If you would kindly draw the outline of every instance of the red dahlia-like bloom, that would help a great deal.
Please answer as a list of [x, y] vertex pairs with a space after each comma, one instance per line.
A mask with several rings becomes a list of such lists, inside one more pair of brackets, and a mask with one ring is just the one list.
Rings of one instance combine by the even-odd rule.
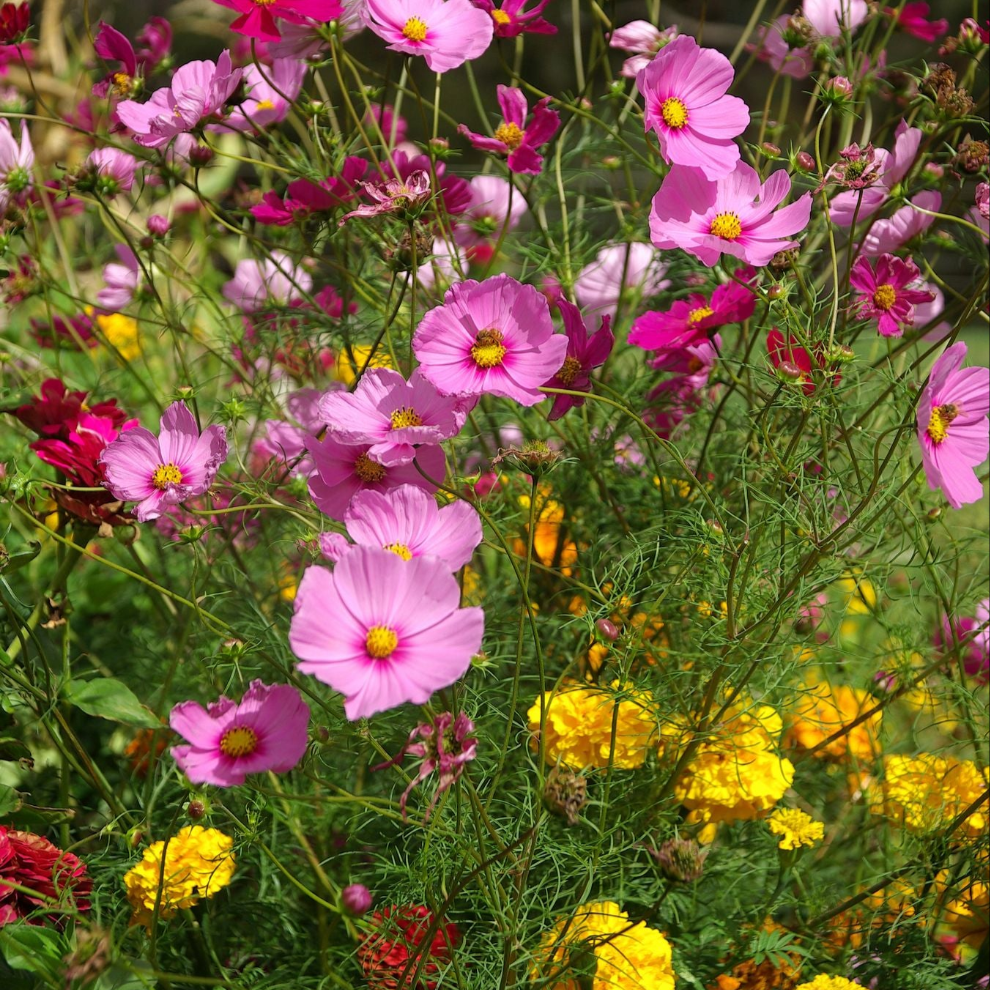
[[340, 0], [214, 0], [214, 2], [237, 12], [241, 15], [230, 26], [233, 32], [264, 41], [280, 41], [282, 36], [273, 18], [278, 17], [295, 24], [305, 24], [307, 18], [325, 22], [339, 18], [344, 11]]
[[[46, 839], [36, 834], [8, 829], [0, 825], [0, 927], [23, 918], [30, 924], [41, 925], [47, 920], [61, 928], [65, 922], [64, 913], [65, 909], [88, 910], [92, 884], [87, 874], [85, 865], [75, 855], [61, 851]], [[38, 908], [50, 913], [38, 914]], [[14, 883], [23, 890], [8, 885]]]
[[557, 27], [544, 19], [541, 15], [549, 0], [541, 0], [529, 12], [523, 9], [529, 0], [503, 0], [501, 7], [496, 7], [492, 0], [472, 0], [475, 6], [488, 12], [493, 20], [495, 36], [499, 38], [513, 38], [523, 33], [557, 34]]
[[[460, 931], [453, 922], [434, 924], [434, 917], [427, 907], [420, 905], [392, 906], [374, 914], [371, 929], [363, 938], [358, 948], [358, 958], [371, 990], [412, 990], [423, 987], [432, 990], [437, 986], [436, 977], [451, 960], [454, 951], [461, 941]], [[428, 944], [426, 940], [432, 928], [433, 933]]]

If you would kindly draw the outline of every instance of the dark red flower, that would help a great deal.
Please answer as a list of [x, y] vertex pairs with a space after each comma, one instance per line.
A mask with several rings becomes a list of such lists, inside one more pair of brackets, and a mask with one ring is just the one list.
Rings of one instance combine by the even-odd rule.
[[476, 6], [488, 12], [493, 19], [495, 36], [501, 38], [513, 38], [523, 33], [557, 34], [557, 27], [546, 20], [541, 15], [549, 0], [540, 0], [534, 7], [527, 11], [523, 10], [528, 0], [502, 0], [501, 7], [496, 7], [492, 0], [471, 0]]
[[[436, 977], [451, 960], [454, 951], [461, 941], [460, 931], [453, 922], [434, 924], [434, 917], [427, 907], [420, 905], [392, 906], [372, 915], [372, 930], [364, 935], [358, 949], [358, 958], [371, 990], [434, 990], [437, 984]], [[426, 940], [432, 928], [434, 932], [427, 945]]]
[[0, 44], [8, 44], [22, 41], [28, 29], [30, 20], [30, 9], [28, 3], [16, 5], [8, 2], [0, 6]]
[[[0, 927], [23, 918], [30, 924], [41, 925], [47, 920], [60, 928], [65, 924], [64, 909], [88, 910], [92, 885], [84, 864], [74, 855], [60, 850], [43, 837], [32, 833], [11, 830], [0, 825]], [[39, 914], [38, 908], [51, 913]], [[30, 891], [15, 888], [4, 881]]]
[[[825, 357], [820, 351], [813, 358], [806, 349], [800, 346], [796, 338], [790, 335], [785, 343], [783, 334], [774, 326], [768, 334], [767, 342], [769, 358], [774, 367], [785, 372], [796, 371], [794, 380], [799, 381], [805, 394], [812, 395], [817, 388], [812, 376], [813, 369], [823, 370], [826, 365]], [[841, 380], [841, 375], [833, 375], [831, 384], [836, 385]]]

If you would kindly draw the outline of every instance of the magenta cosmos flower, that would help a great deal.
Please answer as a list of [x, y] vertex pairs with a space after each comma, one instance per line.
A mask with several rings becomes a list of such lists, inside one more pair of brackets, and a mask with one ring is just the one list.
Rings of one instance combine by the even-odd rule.
[[271, 65], [260, 66], [253, 63], [247, 66], [244, 71], [243, 81], [247, 94], [243, 101], [233, 109], [223, 124], [212, 125], [211, 129], [221, 132], [228, 128], [240, 131], [263, 130], [285, 119], [294, 101], [300, 93], [308, 67], [305, 63], [294, 59], [274, 59]]
[[442, 73], [458, 67], [466, 61], [477, 58], [487, 50], [493, 38], [494, 24], [490, 15], [467, 0], [366, 0], [365, 23], [376, 35], [389, 42], [388, 49], [410, 55], [422, 55], [431, 71]]
[[850, 275], [850, 285], [860, 293], [857, 303], [858, 313], [864, 318], [877, 320], [879, 333], [886, 337], [899, 337], [903, 335], [903, 326], [915, 324], [915, 304], [932, 302], [935, 296], [929, 291], [911, 286], [920, 280], [920, 271], [912, 260], [903, 260], [890, 254], [884, 254], [878, 259], [875, 272], [867, 258], [859, 257], [853, 266]]
[[344, 444], [371, 444], [367, 455], [384, 466], [407, 464], [415, 457], [417, 445], [436, 444], [457, 434], [465, 421], [469, 404], [462, 399], [442, 395], [417, 369], [407, 382], [396, 370], [371, 368], [363, 375], [354, 392], [335, 391], [326, 393], [320, 401], [320, 414], [330, 433]]
[[766, 265], [777, 252], [797, 247], [799, 242], [788, 238], [804, 229], [809, 222], [812, 198], [809, 192], [792, 204], [776, 209], [790, 191], [790, 178], [784, 170], [774, 171], [762, 185], [756, 170], [739, 161], [732, 172], [717, 180], [709, 180], [700, 169], [676, 165], [672, 167], [654, 198], [650, 219], [651, 239], [657, 249], [682, 248], [710, 267], [715, 265], [723, 253], [734, 255], [755, 266]]
[[[566, 389], [587, 392], [591, 391], [591, 371], [605, 363], [614, 345], [615, 339], [610, 327], [611, 318], [607, 315], [601, 317], [599, 329], [591, 333], [577, 306], [561, 297], [556, 304], [563, 320], [567, 347], [563, 364], [554, 376], [545, 383], [546, 387]], [[550, 422], [560, 418], [571, 408], [584, 405], [586, 399], [578, 396], [559, 394], [554, 396], [553, 405], [547, 418]]]
[[230, 53], [224, 50], [216, 63], [206, 60], [189, 62], [179, 68], [172, 77], [170, 86], [157, 90], [145, 104], [126, 99], [117, 105], [117, 114], [121, 122], [133, 131], [135, 143], [146, 147], [163, 148], [176, 136], [213, 120], [240, 83], [243, 70], [232, 68]]
[[522, 284], [504, 273], [481, 282], [471, 280], [454, 284], [445, 295], [443, 304], [428, 311], [422, 319], [413, 337], [412, 345], [422, 373], [443, 394], [479, 395], [489, 393], [511, 399], [530, 407], [546, 397], [538, 388], [558, 371], [563, 363], [567, 348], [566, 337], [555, 334], [546, 298], [534, 287]]
[[458, 125], [458, 132], [469, 140], [475, 148], [507, 155], [507, 166], [511, 172], [522, 174], [540, 174], [544, 158], [538, 152], [556, 133], [560, 126], [560, 117], [556, 111], [549, 109], [550, 98], [546, 97], [536, 102], [530, 124], [526, 126], [528, 103], [521, 89], [499, 85], [497, 89], [497, 98], [505, 120], [496, 129], [493, 138], [470, 131], [464, 124]]
[[949, 21], [943, 18], [929, 21], [930, 7], [928, 3], [922, 2], [911, 2], [905, 4], [900, 10], [889, 7], [884, 8], [884, 14], [893, 20], [897, 27], [914, 37], [925, 41], [932, 42], [949, 31]]
[[164, 412], [160, 421], [160, 436], [156, 437], [146, 429], [138, 426], [123, 432], [104, 449], [99, 459], [106, 478], [105, 485], [117, 499], [139, 502], [136, 511], [137, 519], [142, 522], [158, 518], [164, 509], [206, 492], [214, 481], [217, 471], [226, 459], [228, 451], [225, 428], [219, 425], [211, 425], [201, 435], [194, 417], [183, 402], [174, 402]]
[[309, 436], [305, 440], [305, 445], [314, 462], [315, 470], [309, 481], [309, 491], [318, 508], [332, 519], [342, 520], [352, 497], [362, 490], [386, 491], [401, 484], [411, 484], [432, 493], [438, 486], [427, 478], [440, 482], [446, 475], [446, 465], [442, 449], [437, 445], [423, 445], [418, 448], [414, 459], [401, 465], [385, 466], [373, 460], [369, 454], [372, 444], [343, 444], [330, 434], [321, 441]]
[[186, 701], [175, 706], [170, 713], [170, 727], [189, 743], [172, 747], [171, 754], [192, 783], [229, 787], [243, 784], [246, 775], [268, 771], [280, 773], [289, 771], [301, 760], [306, 750], [310, 710], [295, 687], [288, 685], [268, 685], [254, 679], [239, 704], [223, 695], [205, 709], [196, 701]]
[[774, 71], [798, 79], [806, 78], [814, 68], [815, 62], [812, 52], [806, 47], [808, 42], [808, 33], [795, 26], [793, 16], [784, 14], [778, 17], [769, 26], [759, 28], [757, 32], [758, 42], [756, 46], [746, 46], [753, 49], [757, 58], [768, 63]]
[[990, 431], [986, 420], [990, 404], [990, 369], [979, 367], [961, 369], [968, 350], [964, 342], [956, 342], [935, 361], [917, 408], [917, 425], [924, 469], [931, 490], [941, 489], [946, 499], [953, 508], [977, 501], [983, 496], [983, 488], [974, 469], [985, 461], [990, 450]]
[[230, 26], [231, 31], [264, 41], [280, 41], [282, 36], [274, 18], [278, 17], [294, 24], [305, 24], [308, 17], [324, 23], [339, 18], [343, 10], [340, 0], [213, 0], [217, 3], [240, 14]]
[[466, 672], [483, 639], [484, 613], [480, 607], [460, 608], [460, 586], [444, 562], [423, 556], [406, 561], [389, 550], [360, 546], [347, 553], [331, 572], [321, 567], [307, 568], [299, 587], [288, 638], [292, 649], [301, 662], [297, 666], [344, 695], [346, 718], [354, 720], [407, 703], [425, 704], [436, 690], [452, 685]]
[[[482, 538], [481, 522], [476, 510], [466, 502], [455, 501], [440, 508], [433, 496], [415, 486], [403, 485], [384, 493], [370, 490], [360, 492], [353, 497], [344, 515], [344, 521], [348, 534], [356, 545], [373, 546], [392, 551], [405, 560], [423, 556], [430, 556], [441, 559], [452, 572], [468, 563]], [[338, 562], [352, 547], [342, 535], [326, 533], [320, 536], [321, 549], [325, 557]]]
[[528, 0], [503, 0], [500, 7], [496, 7], [492, 0], [471, 0], [476, 6], [488, 12], [493, 21], [495, 36], [501, 38], [514, 38], [523, 33], [553, 34], [557, 33], [557, 27], [546, 20], [541, 15], [549, 0], [538, 0], [535, 6], [528, 10], [524, 9]]
[[84, 165], [84, 175], [100, 195], [110, 198], [120, 192], [127, 192], [131, 190], [139, 164], [134, 156], [114, 148], [96, 149], [88, 156]]
[[734, 139], [747, 128], [750, 118], [749, 109], [743, 100], [725, 94], [734, 79], [734, 71], [728, 59], [717, 50], [700, 48], [691, 36], [681, 35], [665, 46], [637, 77], [637, 86], [645, 98], [645, 127], [657, 134], [661, 157], [667, 162], [700, 168], [708, 179], [716, 179], [731, 173], [741, 154]]

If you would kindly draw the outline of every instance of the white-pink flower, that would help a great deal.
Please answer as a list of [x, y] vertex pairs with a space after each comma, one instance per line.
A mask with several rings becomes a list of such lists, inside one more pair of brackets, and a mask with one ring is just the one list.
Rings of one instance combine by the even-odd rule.
[[285, 119], [293, 102], [300, 93], [307, 70], [306, 64], [293, 58], [277, 58], [269, 65], [250, 64], [244, 70], [243, 81], [248, 94], [238, 107], [234, 108], [221, 125], [212, 125], [212, 129], [221, 131], [227, 128], [241, 131], [262, 130]]
[[877, 256], [895, 251], [907, 242], [929, 227], [935, 219], [930, 213], [939, 211], [941, 204], [941, 194], [935, 191], [927, 190], [919, 193], [904, 206], [900, 208], [889, 218], [875, 221], [864, 238], [862, 246], [862, 254], [869, 256]]
[[578, 304], [584, 309], [586, 318], [607, 315], [614, 318], [620, 299], [627, 294], [638, 293], [643, 300], [656, 295], [671, 285], [665, 277], [667, 266], [661, 263], [657, 252], [644, 242], [630, 242], [605, 245], [599, 252], [595, 260], [581, 269], [575, 281], [574, 290]]
[[5, 186], [10, 194], [17, 195], [24, 193], [33, 186], [32, 170], [35, 159], [26, 122], [22, 119], [20, 144], [14, 139], [10, 122], [5, 119], [0, 119], [0, 187]]
[[839, 37], [843, 30], [852, 33], [866, 18], [869, 12], [866, 0], [803, 0], [802, 13], [818, 34], [823, 37]]
[[248, 313], [274, 305], [284, 306], [307, 295], [312, 287], [312, 277], [304, 267], [295, 264], [285, 252], [274, 250], [265, 260], [245, 259], [237, 264], [233, 278], [223, 286], [222, 294], [230, 303]]
[[621, 76], [634, 79], [650, 62], [656, 53], [678, 35], [677, 25], [661, 30], [646, 20], [634, 20], [613, 31], [609, 39], [609, 47], [633, 53], [631, 57], [625, 60], [620, 71]]
[[108, 263], [103, 270], [104, 288], [97, 293], [96, 300], [99, 307], [106, 312], [117, 312], [128, 305], [137, 291], [141, 276], [141, 270], [137, 259], [132, 249], [126, 244], [119, 244], [114, 247], [120, 263]]
[[483, 244], [497, 242], [504, 231], [514, 230], [527, 208], [526, 199], [519, 193], [514, 193], [508, 181], [500, 176], [490, 175], [480, 175], [470, 179], [471, 202], [467, 209], [458, 216], [454, 234], [457, 243], [466, 248], [473, 248]]
[[102, 196], [111, 197], [119, 192], [127, 192], [131, 190], [139, 163], [134, 156], [115, 148], [96, 149], [86, 158], [85, 170], [94, 177], [96, 189]]

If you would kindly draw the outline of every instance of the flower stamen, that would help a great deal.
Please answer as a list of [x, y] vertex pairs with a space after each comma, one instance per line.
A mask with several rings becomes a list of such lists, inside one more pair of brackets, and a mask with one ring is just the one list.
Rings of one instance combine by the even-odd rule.
[[376, 659], [386, 659], [396, 650], [398, 643], [398, 638], [394, 630], [383, 626], [373, 626], [368, 629], [366, 636], [366, 650], [369, 656]]
[[894, 286], [888, 282], [878, 285], [873, 295], [873, 302], [876, 307], [884, 311], [889, 311], [894, 305], [897, 299], [897, 294]]
[[694, 325], [713, 315], [714, 311], [709, 307], [703, 305], [690, 311], [687, 320], [688, 325]]
[[422, 419], [414, 409], [408, 406], [404, 406], [397, 409], [392, 412], [390, 418], [390, 426], [393, 430], [411, 427], [416, 427], [424, 425]]
[[674, 97], [669, 97], [662, 102], [661, 109], [661, 115], [666, 125], [671, 128], [677, 130], [682, 128], [686, 125], [688, 118], [688, 111], [684, 103], [680, 100]]
[[582, 367], [580, 360], [573, 356], [567, 356], [561, 368], [557, 373], [557, 377], [561, 384], [566, 387], [571, 385], [575, 380]]
[[251, 755], [258, 747], [258, 738], [256, 733], [252, 728], [245, 726], [238, 726], [227, 729], [221, 737], [219, 746], [220, 750], [224, 755], [237, 758]]
[[960, 410], [957, 405], [950, 403], [934, 407], [931, 411], [929, 423], [926, 432], [934, 444], [941, 444], [946, 438], [949, 431], [949, 424], [959, 415]]
[[171, 462], [167, 464], [159, 464], [155, 469], [152, 475], [152, 484], [154, 488], [160, 491], [164, 491], [172, 485], [178, 485], [182, 483], [183, 479], [183, 475], [181, 471], [175, 464]]
[[388, 550], [394, 553], [402, 559], [406, 561], [412, 559], [412, 553], [407, 545], [400, 543], [391, 543], [383, 546], [383, 549]]
[[367, 483], [373, 483], [382, 481], [385, 477], [386, 473], [385, 467], [371, 460], [366, 452], [359, 455], [355, 461], [354, 466], [354, 471], [361, 480]]
[[733, 212], [727, 212], [716, 215], [710, 223], [710, 234], [728, 241], [734, 241], [742, 235], [742, 226], [739, 216]]
[[504, 143], [509, 150], [512, 151], [519, 147], [523, 141], [525, 132], [515, 123], [507, 122], [500, 125], [496, 130], [494, 136], [496, 140]]
[[490, 328], [478, 332], [476, 336], [476, 342], [471, 348], [470, 353], [477, 366], [486, 369], [501, 365], [508, 350], [503, 343], [503, 334], [498, 329]]
[[410, 41], [417, 42], [421, 42], [425, 41], [428, 31], [428, 25], [420, 18], [415, 16], [407, 19], [401, 33]]

